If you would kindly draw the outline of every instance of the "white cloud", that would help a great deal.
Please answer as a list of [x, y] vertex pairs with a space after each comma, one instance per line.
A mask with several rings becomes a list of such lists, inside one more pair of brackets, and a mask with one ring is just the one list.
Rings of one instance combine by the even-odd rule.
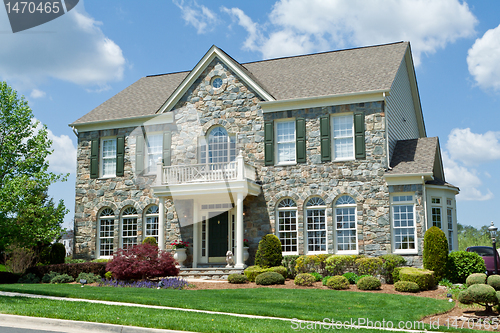
[[457, 197], [458, 200], [479, 201], [489, 200], [493, 198], [493, 194], [488, 188], [484, 194], [480, 188], [483, 184], [481, 180], [478, 176], [477, 170], [473, 169], [470, 170], [451, 158], [446, 151], [442, 152], [443, 161], [447, 182], [459, 187], [460, 189], [460, 193]]
[[40, 98], [45, 97], [46, 93], [43, 91], [37, 89], [33, 89], [30, 95], [31, 97], [37, 99], [35, 98]]
[[243, 45], [243, 48], [253, 51], [258, 50], [258, 44], [261, 40], [263, 38], [259, 30], [259, 26], [248, 16], [239, 8], [233, 8], [229, 9], [225, 7], [221, 7], [222, 11], [232, 16], [233, 18], [238, 20], [238, 24], [244, 28], [248, 32], [248, 36]]
[[[276, 2], [269, 16], [270, 24], [268, 37], [261, 40], [259, 48], [265, 58], [268, 58], [320, 51], [349, 46], [363, 46], [404, 40], [411, 42], [415, 64], [419, 65], [422, 54], [431, 54], [460, 38], [473, 36], [477, 20], [469, 9], [467, 3], [462, 3], [458, 0], [342, 0], [281, 0]], [[254, 31], [254, 24], [245, 24], [235, 7], [229, 13], [240, 20], [240, 24], [249, 32], [249, 37], [257, 35]], [[264, 30], [263, 26], [257, 26], [260, 31]]]
[[479, 86], [484, 89], [492, 88], [493, 90], [500, 91], [500, 25], [498, 27], [489, 30], [480, 38], [478, 38], [468, 52], [467, 60], [469, 72], [472, 75]]
[[[24, 85], [30, 88], [49, 78], [53, 78], [81, 85], [104, 85], [108, 82], [122, 79], [125, 62], [121, 48], [106, 36], [99, 27], [102, 23], [96, 21], [86, 13], [81, 2], [78, 6], [64, 15], [52, 21], [26, 31], [13, 34], [2, 34], [2, 46], [0, 50], [0, 77], [5, 80], [15, 81], [17, 85]], [[10, 31], [9, 22], [5, 11], [0, 11], [0, 31]]]
[[500, 132], [489, 131], [483, 134], [479, 134], [471, 132], [470, 128], [461, 129], [455, 128], [450, 132], [446, 146], [450, 153], [451, 159], [458, 160], [467, 165], [476, 165], [485, 162], [500, 159]]
[[173, 0], [173, 3], [181, 9], [182, 13], [182, 17], [186, 22], [186, 24], [190, 24], [197, 29], [197, 34], [202, 34], [213, 29], [214, 24], [216, 24], [217, 20], [216, 14], [206, 7], [207, 6], [200, 5], [195, 1], [190, 1], [190, 4], [185, 4], [185, 0]]

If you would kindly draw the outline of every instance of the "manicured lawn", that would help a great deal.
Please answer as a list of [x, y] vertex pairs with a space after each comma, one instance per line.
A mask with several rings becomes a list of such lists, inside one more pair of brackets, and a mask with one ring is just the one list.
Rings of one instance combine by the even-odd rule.
[[427, 315], [444, 312], [450, 309], [453, 305], [446, 301], [420, 297], [389, 294], [309, 289], [279, 289], [267, 288], [245, 289], [209, 290], [164, 290], [133, 288], [92, 287], [66, 284], [56, 285], [45, 284], [27, 285], [0, 285], [0, 290], [22, 292], [76, 298], [93, 299], [196, 309], [287, 318], [295, 318], [306, 320], [322, 321], [325, 317], [343, 321], [353, 318], [364, 317], [374, 321], [388, 320], [395, 321], [416, 321]]

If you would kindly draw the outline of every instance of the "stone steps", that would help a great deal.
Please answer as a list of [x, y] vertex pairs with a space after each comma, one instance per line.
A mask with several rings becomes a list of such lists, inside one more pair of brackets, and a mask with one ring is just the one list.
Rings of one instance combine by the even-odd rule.
[[181, 268], [180, 271], [179, 276], [184, 278], [191, 279], [214, 280], [227, 280], [228, 276], [235, 273], [242, 274], [244, 269], [231, 268], [221, 267], [200, 267], [198, 268]]

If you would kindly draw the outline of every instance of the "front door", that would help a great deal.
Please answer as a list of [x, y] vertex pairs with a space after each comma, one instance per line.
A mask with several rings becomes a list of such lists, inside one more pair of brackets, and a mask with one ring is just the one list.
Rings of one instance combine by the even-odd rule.
[[228, 211], [224, 212], [215, 212], [209, 213], [209, 244], [208, 249], [209, 261], [214, 262], [221, 261], [225, 260], [226, 253], [228, 249]]

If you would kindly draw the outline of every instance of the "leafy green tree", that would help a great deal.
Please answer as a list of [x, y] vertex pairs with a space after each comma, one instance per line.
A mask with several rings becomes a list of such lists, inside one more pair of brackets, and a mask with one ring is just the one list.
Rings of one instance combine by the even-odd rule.
[[18, 97], [17, 92], [4, 82], [0, 82], [0, 231], [0, 251], [12, 244], [22, 247], [33, 247], [49, 243], [58, 237], [63, 230], [61, 226], [65, 215], [68, 211], [65, 207], [62, 199], [57, 205], [47, 195], [48, 186], [60, 180], [65, 181], [67, 176], [52, 173], [48, 171], [49, 164], [47, 158], [53, 152], [50, 148], [52, 143], [48, 138], [47, 128], [34, 119], [33, 113], [24, 97]]
[[[491, 236], [488, 230], [488, 225], [485, 225], [478, 229], [472, 226], [462, 225], [459, 223], [457, 224], [458, 238], [458, 242], [459, 250], [464, 250], [470, 246], [492, 246]], [[500, 232], [497, 231], [496, 236], [497, 242], [499, 241]], [[499, 247], [497, 243], [497, 249]]]

